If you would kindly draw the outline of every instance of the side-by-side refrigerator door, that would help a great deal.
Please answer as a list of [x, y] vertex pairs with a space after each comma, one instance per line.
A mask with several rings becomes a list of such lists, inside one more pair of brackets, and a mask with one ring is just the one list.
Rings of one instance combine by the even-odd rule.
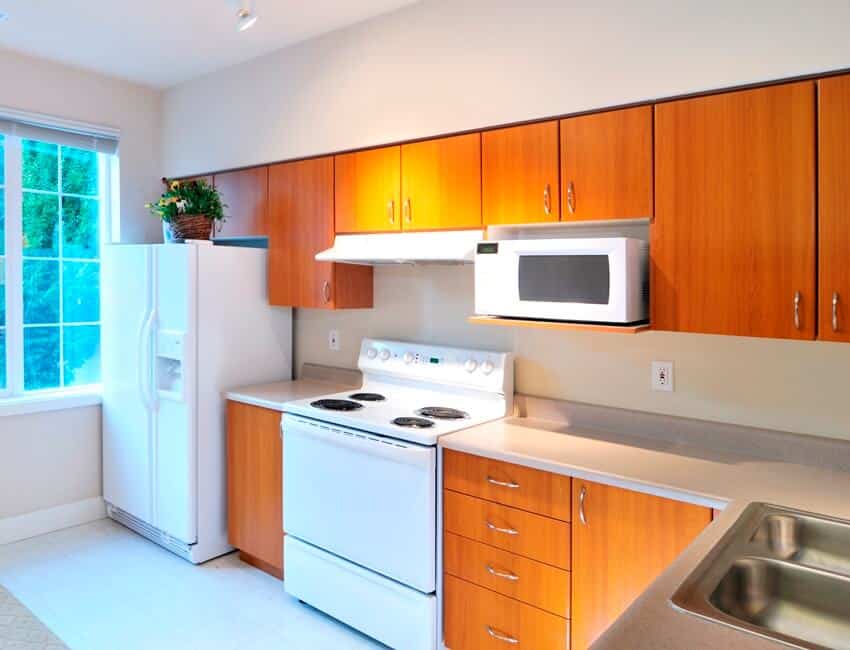
[[182, 542], [193, 545], [197, 540], [197, 448], [196, 395], [197, 269], [197, 248], [192, 245], [164, 245], [156, 247], [154, 294], [155, 323], [154, 332], [154, 351], [152, 360], [154, 397], [155, 469], [154, 497], [157, 527]]
[[146, 522], [153, 523], [152, 476], [153, 461], [152, 422], [151, 352], [153, 323], [152, 286], [153, 247], [141, 245], [105, 246], [103, 255], [102, 292], [103, 446], [103, 483], [104, 497], [107, 502]]

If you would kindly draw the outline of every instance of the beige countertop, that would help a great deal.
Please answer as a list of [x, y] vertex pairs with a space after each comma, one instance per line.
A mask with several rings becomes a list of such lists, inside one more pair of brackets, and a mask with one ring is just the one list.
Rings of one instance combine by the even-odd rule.
[[283, 412], [283, 406], [286, 402], [333, 393], [360, 386], [360, 372], [356, 371], [305, 364], [299, 379], [261, 384], [235, 388], [223, 393], [226, 399]]
[[[617, 431], [603, 431], [594, 426], [594, 407], [580, 407], [591, 411], [561, 420], [515, 417], [482, 425], [440, 438], [440, 446], [589, 480], [724, 510], [673, 563], [592, 646], [594, 650], [736, 649], [757, 650], [786, 646], [675, 610], [669, 601], [674, 592], [751, 501], [762, 501], [850, 519], [850, 474], [847, 470], [850, 443], [709, 423], [623, 412]], [[651, 438], [645, 432], [668, 420], [667, 435]], [[633, 420], [641, 436], [623, 434]], [[800, 463], [788, 461], [788, 449], [795, 451]], [[610, 425], [616, 419], [604, 416], [598, 419]], [[691, 433], [700, 426], [705, 430], [696, 436]]]

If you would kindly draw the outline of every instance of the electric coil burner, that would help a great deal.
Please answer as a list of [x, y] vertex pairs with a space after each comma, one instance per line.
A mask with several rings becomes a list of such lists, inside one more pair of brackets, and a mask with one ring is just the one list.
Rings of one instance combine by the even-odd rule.
[[364, 392], [360, 392], [349, 395], [350, 399], [359, 401], [368, 402], [378, 402], [385, 401], [386, 397], [383, 395], [378, 393]]
[[351, 400], [341, 399], [320, 399], [310, 403], [310, 406], [324, 410], [337, 411], [352, 411], [362, 409], [363, 405]]
[[398, 426], [423, 429], [432, 427], [436, 424], [433, 421], [422, 418], [412, 417], [399, 417], [392, 420], [392, 423]]
[[454, 408], [434, 406], [431, 406], [420, 409], [416, 411], [417, 415], [440, 420], [453, 420], [469, 418], [469, 414], [463, 411]]

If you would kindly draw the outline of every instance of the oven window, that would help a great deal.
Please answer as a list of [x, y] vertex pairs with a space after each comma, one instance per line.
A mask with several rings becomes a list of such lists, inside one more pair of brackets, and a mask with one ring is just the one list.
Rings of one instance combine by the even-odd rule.
[[555, 302], [597, 304], [609, 304], [610, 285], [609, 259], [607, 255], [535, 255], [519, 256], [519, 297], [521, 301]]

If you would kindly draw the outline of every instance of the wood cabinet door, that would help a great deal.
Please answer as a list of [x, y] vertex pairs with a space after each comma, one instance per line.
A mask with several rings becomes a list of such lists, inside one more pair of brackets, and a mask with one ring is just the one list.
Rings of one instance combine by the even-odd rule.
[[850, 251], [850, 75], [819, 80], [819, 290], [820, 294], [819, 339], [850, 342]]
[[310, 308], [367, 308], [372, 306], [372, 267], [337, 264], [315, 261], [315, 254], [334, 245], [334, 161], [331, 156], [275, 165], [269, 169], [269, 301], [274, 305]]
[[653, 329], [749, 336], [812, 339], [815, 333], [815, 82], [801, 82], [663, 103], [655, 107], [655, 220], [651, 227], [652, 321]]
[[578, 221], [651, 217], [653, 213], [653, 106], [642, 106], [633, 108], [606, 112], [564, 119], [560, 124], [561, 185], [562, 221]]
[[214, 238], [263, 236], [268, 235], [268, 166], [264, 166], [217, 174], [213, 178], [214, 187], [220, 192], [223, 203], [227, 206], [224, 211], [228, 217], [223, 224], [217, 226], [213, 233]]
[[234, 547], [276, 570], [282, 575], [283, 565], [282, 483], [282, 442], [280, 432], [281, 412], [236, 402], [227, 401], [227, 450], [228, 540]]
[[400, 146], [393, 146], [344, 154], [335, 156], [335, 229], [337, 233], [378, 232], [389, 232], [401, 230], [400, 179]]
[[475, 133], [437, 139], [402, 145], [401, 150], [402, 192], [402, 230], [426, 230], [480, 228], [482, 223], [481, 210], [481, 134]]
[[609, 486], [573, 479], [573, 507], [576, 518], [573, 528], [572, 597], [572, 650], [585, 650], [631, 603], [691, 542], [712, 521], [710, 509]]
[[560, 217], [559, 184], [559, 156], [558, 121], [550, 121], [489, 131], [482, 133], [482, 199], [484, 223], [488, 225], [542, 222], [557, 222]]

